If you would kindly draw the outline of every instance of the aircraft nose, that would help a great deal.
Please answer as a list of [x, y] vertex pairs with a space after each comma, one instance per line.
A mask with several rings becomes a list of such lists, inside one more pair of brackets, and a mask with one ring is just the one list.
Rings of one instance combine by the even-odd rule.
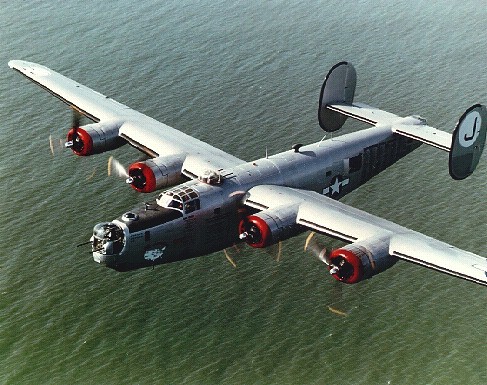
[[114, 265], [117, 257], [122, 250], [125, 244], [125, 239], [123, 231], [117, 224], [110, 222], [106, 222], [95, 225], [92, 238], [92, 247], [93, 259], [97, 262], [105, 265], [109, 267]]
[[118, 254], [107, 255], [100, 252], [93, 251], [93, 260], [96, 262], [109, 268], [114, 268], [115, 265], [116, 267], [116, 260], [118, 256]]
[[107, 256], [97, 252], [93, 252], [93, 257], [94, 261], [100, 264], [106, 264], [107, 262]]

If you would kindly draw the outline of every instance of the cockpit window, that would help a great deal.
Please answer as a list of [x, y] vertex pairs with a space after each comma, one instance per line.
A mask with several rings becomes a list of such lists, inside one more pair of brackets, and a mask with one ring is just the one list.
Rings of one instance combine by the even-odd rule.
[[157, 204], [162, 207], [177, 210], [186, 214], [200, 209], [200, 204], [199, 195], [197, 191], [192, 188], [188, 187], [178, 187], [171, 190], [166, 191], [160, 194], [157, 200]]

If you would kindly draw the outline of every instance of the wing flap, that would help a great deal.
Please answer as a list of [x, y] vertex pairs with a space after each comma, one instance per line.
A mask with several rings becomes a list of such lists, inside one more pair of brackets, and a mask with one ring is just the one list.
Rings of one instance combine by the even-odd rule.
[[316, 193], [316, 196], [306, 194], [304, 197], [305, 200], [299, 207], [297, 218], [297, 223], [321, 233], [346, 242], [353, 242], [362, 239], [366, 239], [387, 232], [388, 230], [373, 223], [372, 218], [367, 219], [368, 215], [367, 213], [356, 210], [351, 207]]

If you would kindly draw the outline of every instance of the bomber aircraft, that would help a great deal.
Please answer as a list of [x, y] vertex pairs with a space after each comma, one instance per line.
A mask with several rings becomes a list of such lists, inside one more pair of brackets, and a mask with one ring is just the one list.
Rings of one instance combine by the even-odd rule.
[[449, 153], [449, 171], [452, 178], [459, 180], [468, 177], [477, 166], [486, 140], [487, 114], [485, 106], [478, 104], [471, 106], [461, 116], [452, 134], [430, 127], [422, 117], [415, 115], [403, 117], [354, 101], [356, 71], [350, 62], [341, 62], [332, 67], [325, 78], [319, 99], [318, 121], [325, 132], [339, 131], [348, 117], [367, 123], [373, 127], [306, 145], [296, 144], [288, 151], [247, 162], [155, 120], [56, 72], [42, 65], [13, 59], [10, 66], [70, 106], [75, 114], [81, 114], [94, 122], [81, 127], [77, 118], [68, 133], [66, 145], [77, 155], [86, 156], [111, 150], [128, 143], [149, 156], [148, 160], [135, 162], [128, 169], [127, 183], [141, 193], [157, 192], [154, 198], [112, 220], [95, 225], [90, 240], [94, 261], [120, 272], [202, 256], [245, 242], [254, 248], [264, 248], [309, 230], [344, 241], [346, 245], [328, 253], [324, 249], [317, 252], [333, 277], [339, 281], [351, 284], [367, 279], [389, 268], [399, 260], [404, 260], [487, 286], [487, 259], [463, 250], [337, 201], [424, 143]]

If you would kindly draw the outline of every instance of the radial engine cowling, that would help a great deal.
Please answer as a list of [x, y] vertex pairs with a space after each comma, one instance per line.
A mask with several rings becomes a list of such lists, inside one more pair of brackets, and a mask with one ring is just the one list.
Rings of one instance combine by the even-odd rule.
[[74, 127], [68, 132], [67, 137], [66, 147], [71, 148], [74, 153], [80, 156], [88, 156], [94, 154], [100, 153], [117, 148], [126, 143], [119, 135], [120, 124], [117, 122], [107, 122], [103, 123], [99, 122], [79, 127]]
[[247, 242], [251, 246], [257, 248], [263, 248], [296, 235], [304, 229], [296, 223], [296, 213], [294, 208], [284, 207], [280, 207], [269, 210], [264, 210], [254, 215], [250, 215], [240, 221], [239, 228], [239, 237]]
[[159, 157], [135, 163], [130, 166], [128, 171], [129, 177], [127, 181], [135, 190], [140, 192], [149, 193], [162, 188], [175, 185], [183, 182], [187, 179], [183, 176], [181, 171], [184, 159], [184, 156], [174, 155], [176, 156]]
[[328, 267], [332, 276], [339, 281], [350, 284], [356, 283], [369, 278], [391, 267], [397, 262], [397, 258], [389, 255], [389, 240], [387, 236], [384, 238], [375, 238], [353, 243], [345, 246], [332, 252], [329, 257], [330, 263]]

